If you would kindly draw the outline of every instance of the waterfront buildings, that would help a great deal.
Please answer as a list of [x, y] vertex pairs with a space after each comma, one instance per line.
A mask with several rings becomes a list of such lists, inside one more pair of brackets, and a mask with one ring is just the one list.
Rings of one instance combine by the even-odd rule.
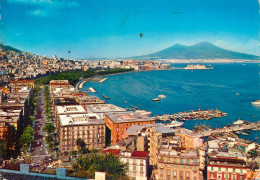
[[105, 145], [105, 125], [104, 120], [103, 120], [96, 114], [87, 114], [85, 113], [81, 114], [74, 114], [58, 115], [58, 120], [59, 122], [57, 127], [59, 140], [60, 144], [59, 145], [61, 153], [66, 151], [68, 152], [72, 151], [79, 150], [79, 149], [76, 143], [76, 140], [80, 138], [85, 141], [86, 147], [86, 148], [91, 149], [100, 149], [104, 147]]
[[141, 115], [139, 113], [131, 112], [112, 112], [108, 113], [105, 113], [105, 122], [109, 132], [111, 132], [111, 138], [110, 142], [108, 141], [109, 144], [111, 142], [112, 145], [116, 144], [118, 142], [123, 139], [123, 135], [126, 130], [132, 125], [138, 125], [155, 123], [155, 118]]
[[93, 104], [91, 105], [87, 105], [87, 112], [90, 113], [97, 113], [101, 118], [105, 118], [105, 113], [116, 112], [126, 112], [126, 109], [120, 107], [112, 104]]

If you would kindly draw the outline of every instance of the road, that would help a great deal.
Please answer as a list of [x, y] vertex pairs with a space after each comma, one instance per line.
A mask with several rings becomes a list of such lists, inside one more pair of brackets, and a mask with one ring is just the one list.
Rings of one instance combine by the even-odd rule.
[[41, 88], [39, 92], [39, 100], [38, 105], [36, 111], [37, 112], [36, 117], [34, 122], [35, 136], [34, 141], [32, 144], [32, 148], [31, 155], [33, 158], [33, 162], [39, 162], [40, 160], [40, 159], [44, 158], [44, 156], [48, 154], [44, 138], [45, 134], [44, 136], [43, 128], [45, 123], [44, 108], [44, 103], [43, 88]]

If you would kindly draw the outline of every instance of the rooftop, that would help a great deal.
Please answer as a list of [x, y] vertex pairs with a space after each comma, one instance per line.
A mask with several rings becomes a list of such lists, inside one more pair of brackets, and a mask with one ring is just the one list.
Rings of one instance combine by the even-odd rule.
[[105, 124], [105, 122], [96, 114], [71, 114], [69, 115], [59, 115], [60, 126], [78, 125], [82, 125], [99, 124]]
[[130, 122], [147, 121], [155, 121], [155, 118], [154, 117], [150, 117], [142, 115], [138, 114], [140, 113], [130, 112], [109, 112], [111, 113], [106, 113], [106, 116], [111, 119], [114, 123], [119, 123]]
[[56, 106], [57, 114], [79, 114], [86, 113], [85, 109], [80, 105], [70, 105], [68, 106]]
[[114, 112], [123, 112], [127, 111], [125, 109], [115, 105], [111, 104], [97, 104], [93, 105], [89, 105], [88, 104], [87, 109], [94, 113], [99, 113]]

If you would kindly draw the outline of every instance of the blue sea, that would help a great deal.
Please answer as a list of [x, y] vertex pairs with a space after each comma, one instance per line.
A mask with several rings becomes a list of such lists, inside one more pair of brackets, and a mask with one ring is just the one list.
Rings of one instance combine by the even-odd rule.
[[[90, 86], [97, 90], [97, 93], [88, 92], [88, 94], [92, 94], [104, 99], [102, 96], [104, 94], [110, 98], [106, 103], [111, 103], [124, 108], [129, 107], [133, 105], [145, 110], [153, 112], [153, 115], [170, 114], [191, 110], [204, 109], [217, 109], [222, 111], [228, 113], [228, 117], [217, 118], [210, 120], [189, 120], [184, 123], [184, 128], [192, 129], [196, 125], [209, 125], [214, 128], [223, 127], [239, 119], [252, 122], [260, 120], [260, 106], [253, 106], [250, 102], [260, 99], [260, 64], [246, 63], [248, 64], [240, 64], [236, 63], [232, 64], [209, 64], [215, 69], [209, 70], [183, 70], [179, 69], [171, 70], [157, 71], [137, 72], [117, 75], [107, 76], [108, 78], [105, 82], [101, 83], [97, 82], [87, 82], [82, 89], [86, 91]], [[242, 138], [253, 140], [260, 143], [260, 139], [254, 139], [260, 136], [260, 132], [251, 131], [248, 136], [241, 135]], [[161, 94], [166, 96], [166, 98], [154, 103], [152, 100]], [[188, 64], [173, 64], [172, 67], [184, 67]]]

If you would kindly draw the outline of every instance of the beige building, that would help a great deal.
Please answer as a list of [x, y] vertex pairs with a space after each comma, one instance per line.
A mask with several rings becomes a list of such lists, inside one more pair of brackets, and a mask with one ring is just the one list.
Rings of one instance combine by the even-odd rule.
[[78, 150], [78, 146], [76, 144], [76, 140], [79, 138], [83, 139], [86, 144], [86, 148], [91, 149], [95, 148], [96, 149], [100, 149], [104, 147], [105, 145], [105, 125], [104, 120], [100, 119], [100, 117], [96, 114], [88, 114], [84, 113], [86, 114], [76, 114], [62, 115], [58, 115], [59, 122], [58, 129], [58, 136], [60, 144], [60, 150], [61, 152]]
[[198, 161], [199, 156], [197, 150], [193, 149], [189, 150], [179, 149], [181, 150], [174, 150], [174, 148], [168, 148], [166, 149], [161, 149], [159, 152], [157, 165], [157, 169], [155, 169], [155, 178], [158, 180], [200, 180], [201, 178], [199, 172], [199, 159]]

